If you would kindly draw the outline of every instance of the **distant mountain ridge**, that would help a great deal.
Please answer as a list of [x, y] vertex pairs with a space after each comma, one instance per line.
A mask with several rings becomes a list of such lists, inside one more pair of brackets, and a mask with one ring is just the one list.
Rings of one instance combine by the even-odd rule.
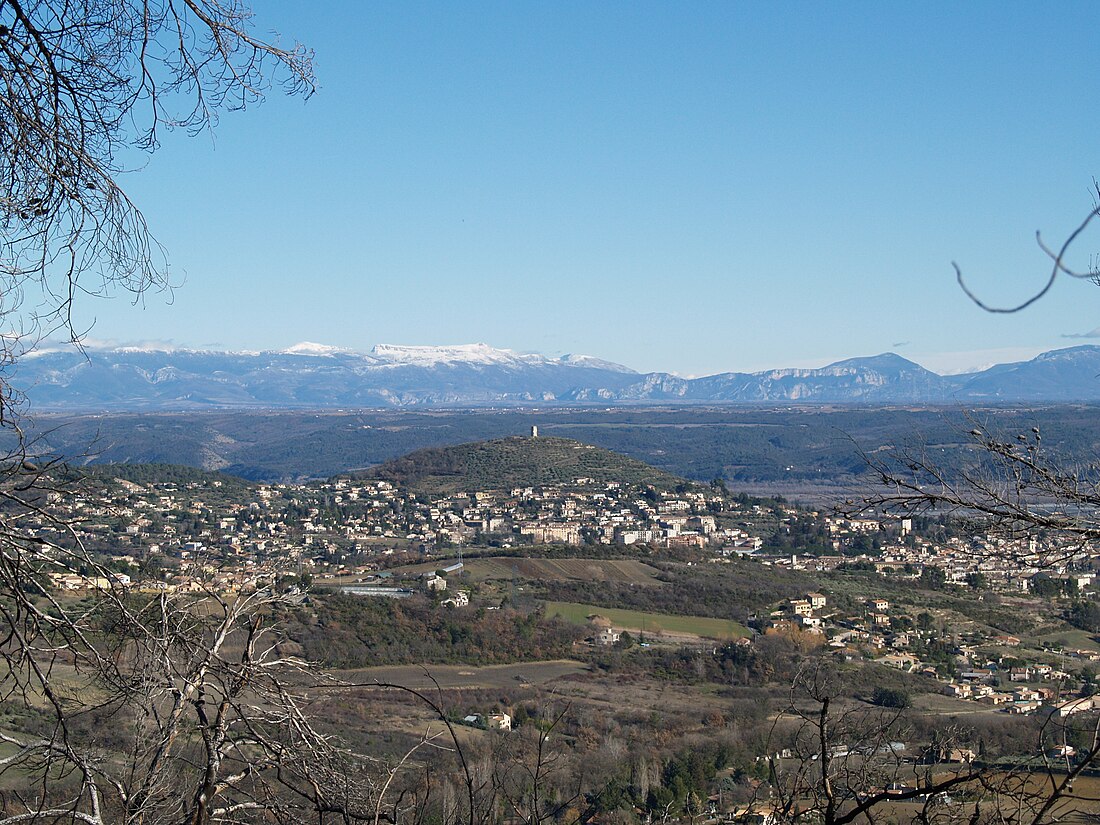
[[924, 404], [1100, 401], [1100, 346], [1087, 345], [1046, 352], [1029, 361], [997, 365], [979, 372], [944, 377], [893, 353], [844, 360], [816, 369], [775, 369], [752, 373], [731, 372], [691, 379], [664, 373], [639, 373], [627, 367], [590, 356], [570, 355], [555, 358], [474, 344], [442, 347], [378, 345], [367, 354], [305, 341], [283, 351], [229, 352], [128, 348], [89, 350], [86, 355], [69, 349], [42, 350], [20, 359], [9, 371], [9, 381], [26, 393], [32, 408], [47, 411], [108, 411], [232, 409], [311, 409], [659, 403], [712, 404], [806, 403], [811, 404]]

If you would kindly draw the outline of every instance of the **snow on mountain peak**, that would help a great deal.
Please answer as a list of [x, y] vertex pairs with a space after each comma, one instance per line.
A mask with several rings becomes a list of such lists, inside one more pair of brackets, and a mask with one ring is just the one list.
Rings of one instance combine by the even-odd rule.
[[576, 354], [568, 354], [563, 356], [559, 359], [561, 363], [582, 367], [605, 370], [624, 373], [636, 373], [636, 371], [626, 366], [591, 356]]
[[508, 349], [495, 348], [485, 343], [442, 346], [402, 345], [378, 344], [371, 351], [371, 355], [389, 365], [427, 367], [460, 364], [484, 366], [563, 365], [630, 373], [635, 372], [624, 366], [589, 356], [569, 354], [556, 359], [535, 353], [521, 353]]
[[442, 346], [400, 345], [378, 344], [371, 351], [371, 355], [390, 364], [427, 367], [443, 364], [499, 365], [517, 365], [523, 363], [538, 363], [547, 361], [543, 356], [519, 354], [511, 350], [494, 348], [484, 343]]
[[294, 355], [323, 356], [346, 352], [343, 348], [316, 343], [315, 342], [303, 341], [281, 351], [281, 354]]

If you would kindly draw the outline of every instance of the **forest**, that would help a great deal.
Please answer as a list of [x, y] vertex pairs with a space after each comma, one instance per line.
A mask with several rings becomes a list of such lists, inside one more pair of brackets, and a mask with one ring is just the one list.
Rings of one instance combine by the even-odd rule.
[[1048, 449], [1065, 456], [1096, 455], [1100, 449], [1094, 425], [1096, 410], [1088, 405], [1053, 405], [1027, 408], [993, 406], [966, 412], [956, 407], [900, 408], [791, 406], [780, 408], [642, 408], [590, 409], [387, 411], [328, 413], [231, 411], [198, 413], [94, 415], [39, 415], [35, 426], [45, 445], [79, 462], [159, 462], [215, 469], [253, 480], [317, 478], [370, 467], [419, 449], [527, 434], [534, 423], [544, 435], [569, 438], [618, 452], [673, 474], [701, 482], [724, 477], [743, 489], [753, 484], [786, 482], [831, 487], [865, 480], [866, 463], [860, 451], [909, 444], [934, 445], [945, 469], [965, 464], [974, 446], [965, 435], [977, 422], [1008, 433], [1041, 425]]

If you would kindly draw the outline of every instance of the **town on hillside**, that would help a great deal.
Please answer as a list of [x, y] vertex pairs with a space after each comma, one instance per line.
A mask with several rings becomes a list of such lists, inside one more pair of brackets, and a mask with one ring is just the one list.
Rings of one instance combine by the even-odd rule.
[[[141, 591], [236, 593], [272, 584], [304, 591], [307, 585], [337, 587], [356, 595], [401, 598], [420, 591], [434, 595], [441, 609], [479, 606], [463, 582], [462, 553], [522, 554], [552, 544], [576, 553], [673, 554], [691, 564], [729, 564], [733, 559], [814, 576], [847, 571], [894, 584], [964, 588], [982, 598], [1025, 596], [1069, 597], [1090, 592], [1096, 576], [1087, 559], [1073, 559], [1044, 570], [1003, 549], [994, 537], [957, 535], [938, 523], [841, 518], [784, 503], [731, 495], [719, 485], [680, 484], [671, 489], [578, 477], [568, 483], [433, 495], [413, 492], [385, 480], [340, 478], [311, 483], [249, 484], [229, 477], [193, 472], [180, 477], [115, 468], [90, 474], [72, 495], [52, 494], [51, 508], [70, 525], [62, 530], [53, 519], [29, 517], [28, 531], [60, 547], [74, 541], [102, 556], [113, 583], [58, 564], [47, 576], [57, 590], [75, 592], [115, 584]], [[943, 694], [1015, 713], [1029, 713], [1051, 704], [1076, 712], [1092, 705], [1079, 697], [1086, 663], [1100, 661], [1100, 653], [1085, 646], [1060, 645], [1025, 654], [1017, 637], [972, 626], [951, 626], [936, 609], [914, 610], [874, 597], [840, 607], [824, 592], [808, 592], [749, 618], [756, 634], [798, 634], [843, 661], [867, 660], [939, 681]], [[591, 627], [590, 644], [617, 645], [622, 628]]]

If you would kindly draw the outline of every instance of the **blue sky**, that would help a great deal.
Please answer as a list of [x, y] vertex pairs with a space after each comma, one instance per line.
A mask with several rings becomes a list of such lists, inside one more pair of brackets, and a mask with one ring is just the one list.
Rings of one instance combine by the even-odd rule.
[[[1078, 343], [1100, 326], [1100, 290], [1067, 281], [1025, 314], [992, 317], [970, 304], [954, 284], [953, 259], [990, 302], [1012, 304], [1040, 286], [1049, 270], [1033, 232], [1059, 242], [1091, 209], [1090, 181], [1100, 173], [1100, 82], [1094, 41], [1100, 14], [1095, 4], [951, 3], [536, 3], [284, 2], [256, 3], [257, 25], [314, 48], [320, 89], [309, 101], [271, 96], [261, 107], [224, 115], [214, 135], [168, 134], [160, 151], [124, 182], [168, 251], [179, 290], [132, 307], [126, 299], [84, 302], [77, 314], [95, 339], [237, 349], [283, 348], [303, 339], [364, 350], [375, 343], [448, 344], [480, 341], [521, 351], [590, 353], [635, 367], [686, 374], [808, 365], [892, 350], [939, 370], [961, 369]], [[1076, 247], [1079, 266], [1100, 248], [1100, 226]]]

